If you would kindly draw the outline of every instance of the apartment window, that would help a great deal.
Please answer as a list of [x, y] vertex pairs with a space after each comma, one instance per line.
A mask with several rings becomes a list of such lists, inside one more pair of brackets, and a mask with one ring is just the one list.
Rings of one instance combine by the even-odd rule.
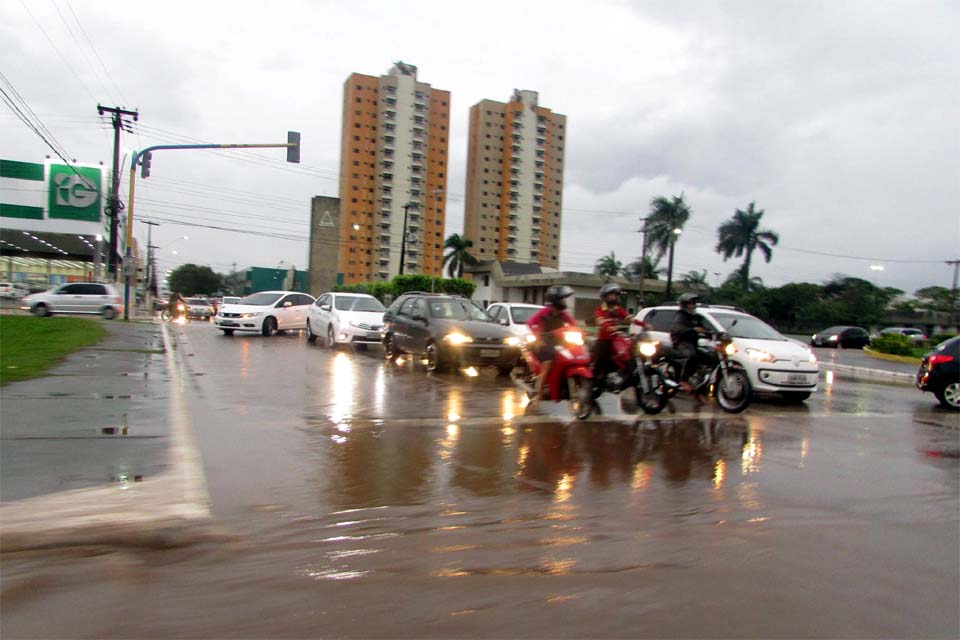
[[361, 103], [362, 101], [363, 100], [359, 97], [355, 98], [355, 100], [356, 103]]
[[360, 136], [354, 136], [354, 140], [356, 141], [360, 141]]

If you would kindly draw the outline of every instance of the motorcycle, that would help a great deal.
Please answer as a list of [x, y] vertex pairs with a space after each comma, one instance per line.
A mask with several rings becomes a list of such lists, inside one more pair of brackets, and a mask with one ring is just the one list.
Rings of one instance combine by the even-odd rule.
[[[662, 360], [660, 343], [649, 338], [645, 331], [630, 336], [624, 331], [624, 327], [615, 319], [601, 320], [601, 328], [611, 339], [612, 352], [611, 356], [616, 369], [594, 383], [594, 400], [605, 391], [619, 394], [629, 389], [634, 389], [637, 404], [644, 412], [651, 415], [660, 413], [666, 406], [671, 396], [669, 392], [679, 386], [674, 380], [666, 378], [658, 364]], [[644, 328], [644, 323], [639, 320], [634, 320], [634, 324]]]
[[[750, 384], [747, 372], [729, 357], [737, 352], [737, 346], [727, 332], [707, 333], [713, 343], [707, 347], [698, 346], [701, 362], [687, 381], [692, 385], [694, 395], [713, 396], [718, 406], [725, 411], [731, 413], [739, 413], [746, 409], [751, 402]], [[659, 364], [665, 380], [670, 380], [673, 384], [665, 391], [670, 398], [674, 395], [679, 387], [679, 376], [683, 363], [676, 352], [665, 350]]]
[[[555, 402], [570, 400], [572, 412], [578, 420], [584, 420], [589, 417], [596, 407], [592, 391], [592, 382], [593, 374], [590, 366], [591, 358], [585, 344], [583, 333], [575, 327], [567, 326], [551, 331], [555, 344], [556, 356], [543, 388], [549, 399]], [[519, 368], [522, 372], [516, 375], [515, 382], [532, 398], [536, 391], [536, 383], [543, 365], [531, 348], [532, 344], [524, 342], [521, 346], [521, 355], [524, 366]]]

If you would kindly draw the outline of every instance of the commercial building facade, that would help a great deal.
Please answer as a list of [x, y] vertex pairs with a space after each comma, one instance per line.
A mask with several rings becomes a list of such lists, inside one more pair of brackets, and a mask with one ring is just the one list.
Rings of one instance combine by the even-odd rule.
[[416, 66], [397, 62], [386, 75], [378, 77], [354, 73], [345, 81], [344, 94], [339, 196], [341, 211], [339, 220], [338, 279], [347, 284], [365, 281], [388, 280], [401, 272], [401, 253], [403, 257], [403, 273], [441, 274], [445, 214], [445, 196], [448, 168], [450, 93], [418, 81]]
[[535, 91], [516, 90], [508, 104], [485, 99], [471, 108], [470, 119], [464, 236], [473, 242], [472, 254], [478, 259], [532, 263], [555, 269], [559, 263], [566, 117], [538, 105], [538, 95]]

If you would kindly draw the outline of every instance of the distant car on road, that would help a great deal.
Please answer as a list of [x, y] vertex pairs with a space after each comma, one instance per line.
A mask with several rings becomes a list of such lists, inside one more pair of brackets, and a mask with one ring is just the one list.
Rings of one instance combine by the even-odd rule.
[[112, 285], [96, 283], [71, 283], [54, 287], [42, 293], [30, 294], [21, 299], [21, 308], [41, 317], [57, 313], [99, 314], [106, 319], [113, 319], [124, 310], [123, 298]]
[[923, 391], [934, 393], [941, 405], [955, 411], [960, 410], [960, 337], [955, 337], [938, 344], [934, 349], [922, 358], [921, 364], [916, 376], [916, 386]]
[[488, 305], [487, 312], [493, 320], [509, 329], [512, 334], [523, 340], [528, 340], [527, 336], [532, 335], [529, 328], [526, 324], [527, 320], [543, 307], [539, 305], [516, 303], [501, 302]]
[[902, 335], [906, 337], [912, 342], [925, 342], [928, 338], [921, 329], [906, 327], [890, 327], [880, 331], [879, 335], [889, 335], [891, 334]]
[[236, 305], [226, 305], [220, 308], [215, 318], [215, 326], [228, 336], [233, 335], [235, 331], [248, 332], [258, 332], [265, 336], [270, 336], [278, 331], [303, 329], [306, 325], [307, 308], [316, 301], [311, 295], [290, 291], [268, 291], [253, 294], [241, 299]]
[[187, 318], [200, 318], [208, 320], [215, 314], [215, 310], [210, 301], [205, 298], [194, 297], [186, 299], [187, 313]]
[[507, 329], [493, 321], [487, 313], [471, 300], [457, 296], [410, 292], [399, 297], [384, 314], [384, 333], [383, 342], [386, 359], [393, 360], [402, 352], [425, 358], [428, 371], [434, 372], [454, 367], [495, 366], [501, 374], [509, 374], [519, 359], [519, 339]]
[[5, 282], [0, 282], [0, 298], [5, 298], [13, 300], [17, 300], [29, 294], [29, 291], [23, 286], [17, 283]]
[[834, 326], [817, 333], [812, 336], [810, 344], [815, 347], [848, 348], [862, 348], [870, 343], [869, 333], [864, 329], [856, 326]]
[[380, 345], [382, 341], [381, 332], [385, 307], [375, 297], [365, 294], [343, 293], [324, 293], [309, 307], [307, 319], [307, 340], [314, 343], [319, 336], [327, 347], [333, 348], [340, 344]]

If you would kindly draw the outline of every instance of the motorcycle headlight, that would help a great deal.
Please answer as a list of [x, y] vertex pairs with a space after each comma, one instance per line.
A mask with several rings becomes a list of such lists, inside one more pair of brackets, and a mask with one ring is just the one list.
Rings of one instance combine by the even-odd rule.
[[519, 338], [515, 336], [511, 336], [504, 339], [504, 343], [510, 346], [519, 346], [520, 342]]
[[638, 342], [638, 349], [640, 354], [646, 357], [651, 357], [655, 355], [657, 351], [657, 344], [653, 342]]
[[185, 305], [181, 304], [178, 304], [177, 306], [177, 310], [179, 311], [183, 311], [186, 309]]
[[458, 332], [454, 332], [446, 335], [443, 339], [452, 345], [457, 346], [461, 345], [465, 343], [469, 343], [473, 342], [473, 338], [464, 334]]
[[733, 343], [731, 342], [726, 344], [723, 348], [727, 356], [732, 356], [738, 352], [738, 347]]
[[564, 341], [569, 344], [582, 346], [584, 343], [583, 334], [578, 331], [565, 331], [564, 334]]
[[[762, 362], [773, 362], [775, 359], [771, 353], [760, 349], [750, 348], [746, 348], [746, 353], [751, 360]], [[729, 352], [728, 350], [728, 355], [733, 355]]]
[[528, 343], [532, 343], [536, 342], [536, 338], [532, 333], [526, 335], [526, 342]]

